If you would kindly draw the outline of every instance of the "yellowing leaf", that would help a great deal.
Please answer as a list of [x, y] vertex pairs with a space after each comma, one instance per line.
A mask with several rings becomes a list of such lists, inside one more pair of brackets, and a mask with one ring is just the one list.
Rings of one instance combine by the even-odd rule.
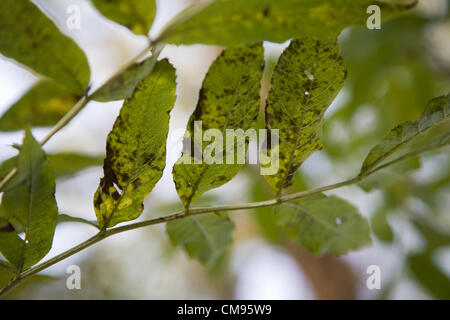
[[[18, 160], [18, 173], [9, 186], [5, 189], [0, 209], [0, 216], [9, 221], [23, 226], [25, 231], [25, 237], [23, 241], [16, 233], [8, 233], [0, 235], [0, 249], [10, 261], [20, 270], [25, 270], [38, 262], [47, 254], [51, 247], [57, 220], [58, 210], [54, 195], [55, 191], [54, 176], [44, 153], [39, 144], [32, 136], [31, 132], [27, 131]], [[9, 245], [14, 244], [14, 251], [5, 251], [5, 240]]]
[[234, 229], [234, 223], [230, 220], [226, 214], [220, 213], [213, 213], [196, 216], [188, 216], [184, 218], [168, 222], [166, 226], [170, 238], [173, 244], [183, 246], [191, 258], [195, 258], [205, 265], [213, 266], [223, 254], [232, 241], [231, 235]]
[[101, 227], [111, 227], [121, 222], [133, 220], [139, 216], [143, 209], [142, 202], [151, 191], [161, 177], [165, 166], [166, 142], [169, 126], [169, 114], [173, 107], [175, 102], [176, 77], [174, 69], [167, 60], [162, 60], [156, 64], [152, 73], [144, 80], [139, 83], [132, 97], [126, 100], [107, 140], [107, 154], [104, 163], [104, 175], [94, 198], [94, 205], [97, 217]]
[[70, 110], [77, 101], [77, 99], [71, 92], [52, 81], [41, 81], [35, 85], [18, 101], [9, 108], [0, 118], [0, 131], [11, 131], [20, 130], [32, 126], [53, 126]]
[[47, 18], [30, 0], [1, 0], [0, 5], [0, 53], [21, 63], [39, 73], [55, 80], [69, 89], [77, 95], [83, 95], [89, 83], [90, 72], [87, 60], [84, 54], [74, 41], [61, 33], [52, 21]]
[[320, 194], [296, 201], [295, 203], [288, 203], [277, 211], [275, 215], [278, 224], [288, 235], [293, 240], [311, 252], [317, 255], [330, 254], [339, 255], [344, 254], [351, 250], [356, 250], [371, 243], [369, 223], [358, 211], [353, 205], [335, 196], [327, 196]]
[[108, 18], [116, 22], [125, 26], [135, 33], [138, 34], [147, 34], [151, 28], [156, 12], [156, 5], [155, 0], [92, 0], [93, 3], [102, 14]]
[[[202, 87], [198, 104], [188, 123], [187, 134], [191, 136], [194, 142], [194, 126], [196, 121], [201, 122], [203, 131], [216, 128], [225, 140], [227, 129], [233, 130], [242, 129], [244, 132], [251, 128], [255, 128], [260, 104], [259, 90], [264, 64], [263, 49], [261, 43], [249, 46], [227, 49], [216, 59], [210, 68]], [[184, 154], [174, 167], [173, 172], [174, 181], [179, 195], [186, 208], [203, 193], [224, 184], [232, 179], [238, 172], [243, 164], [238, 164], [236, 160], [231, 163], [226, 163], [226, 152], [236, 152], [238, 143], [234, 143], [233, 149], [230, 142], [223, 141], [222, 147], [217, 145], [216, 155], [222, 154], [222, 163], [205, 161], [206, 157], [199, 159], [194, 152]], [[212, 144], [205, 142], [197, 141], [201, 154]], [[224, 147], [225, 143], [229, 147]], [[200, 159], [201, 164], [197, 164]], [[191, 149], [190, 145], [186, 146]]]
[[303, 38], [298, 40], [294, 40], [281, 56], [272, 76], [271, 88], [267, 97], [266, 116], [267, 127], [271, 130], [279, 129], [279, 171], [274, 175], [266, 175], [265, 177], [274, 191], [279, 194], [287, 187], [291, 185], [297, 170], [304, 161], [314, 152], [322, 148], [320, 133], [322, 117], [329, 106], [342, 87], [346, 76], [346, 71], [339, 53], [339, 48], [336, 40], [321, 40], [310, 38]]

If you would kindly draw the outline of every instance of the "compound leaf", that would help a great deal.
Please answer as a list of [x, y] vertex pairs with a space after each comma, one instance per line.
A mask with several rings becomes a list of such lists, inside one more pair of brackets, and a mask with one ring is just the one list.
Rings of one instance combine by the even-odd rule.
[[156, 12], [156, 5], [155, 0], [92, 0], [93, 3], [100, 12], [106, 17], [120, 24], [125, 26], [135, 33], [138, 34], [147, 34], [151, 28]]
[[282, 54], [272, 76], [271, 87], [267, 98], [266, 115], [267, 126], [269, 130], [275, 129], [279, 130], [279, 169], [276, 174], [264, 176], [272, 188], [278, 195], [288, 186], [292, 185], [297, 169], [313, 153], [323, 147], [320, 137], [321, 121], [325, 112], [342, 87], [347, 74], [341, 57], [339, 53], [339, 47], [336, 40], [321, 40], [310, 38], [303, 38], [297, 40], [293, 40], [289, 46]]
[[[227, 130], [236, 130], [240, 129], [244, 132], [255, 127], [260, 104], [259, 90], [264, 64], [263, 48], [261, 44], [227, 49], [214, 61], [203, 83], [197, 107], [189, 121], [186, 135], [193, 138], [195, 142], [193, 149], [190, 143], [186, 143], [183, 155], [175, 165], [173, 169], [173, 175], [178, 194], [186, 208], [202, 194], [207, 191], [220, 186], [231, 180], [238, 172], [243, 165], [236, 162], [234, 157], [233, 161], [225, 161], [226, 154], [236, 153], [239, 142], [232, 145], [230, 141], [223, 141]], [[198, 141], [195, 132], [210, 129], [217, 130], [218, 137], [209, 145], [202, 141]], [[216, 147], [215, 156], [218, 160], [203, 156], [212, 145]], [[241, 143], [241, 147], [247, 147], [248, 141]], [[223, 139], [221, 143], [216, 139]], [[202, 127], [198, 127], [198, 122]], [[226, 149], [222, 146], [226, 144]], [[202, 154], [197, 155], [198, 151]]]
[[173, 107], [175, 102], [176, 77], [175, 70], [167, 60], [162, 60], [157, 63], [152, 73], [144, 80], [139, 83], [132, 97], [126, 100], [107, 140], [107, 153], [104, 163], [104, 174], [94, 198], [94, 205], [98, 221], [103, 228], [111, 227], [121, 222], [133, 220], [139, 216], [143, 209], [143, 201], [161, 177], [165, 166], [166, 142], [169, 126], [169, 114]]
[[21, 63], [39, 73], [55, 80], [69, 89], [75, 94], [83, 95], [88, 85], [90, 76], [89, 66], [85, 55], [75, 42], [60, 32], [53, 22], [44, 15], [30, 0], [1, 0], [0, 5], [0, 53]]
[[168, 222], [166, 226], [168, 234], [173, 244], [183, 246], [191, 258], [195, 258], [205, 265], [213, 266], [223, 254], [232, 241], [231, 235], [234, 229], [234, 224], [225, 213], [212, 213], [196, 216], [188, 216], [184, 218]]
[[327, 196], [320, 194], [296, 201], [295, 203], [289, 203], [281, 208], [275, 213], [275, 217], [279, 226], [287, 233], [290, 238], [311, 252], [317, 255], [330, 254], [339, 255], [344, 254], [351, 250], [356, 250], [371, 243], [370, 230], [367, 219], [362, 216], [355, 207], [346, 201], [335, 196]]

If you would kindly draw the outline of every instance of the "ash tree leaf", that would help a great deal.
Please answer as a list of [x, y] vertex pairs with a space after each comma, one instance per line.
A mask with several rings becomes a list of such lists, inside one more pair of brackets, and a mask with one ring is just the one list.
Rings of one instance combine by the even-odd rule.
[[[360, 174], [362, 177], [381, 164], [388, 158], [404, 146], [411, 143], [418, 138], [446, 121], [450, 118], [450, 95], [445, 96], [441, 96], [433, 99], [429, 102], [420, 118], [415, 121], [410, 121], [399, 125], [390, 131], [380, 144], [376, 145], [369, 153], [363, 163]], [[435, 142], [438, 148], [439, 144], [446, 145], [445, 136], [439, 141]]]
[[169, 126], [169, 114], [173, 107], [175, 102], [176, 79], [175, 70], [167, 60], [162, 60], [157, 63], [152, 73], [145, 79], [139, 83], [132, 97], [126, 100], [107, 140], [107, 153], [104, 162], [104, 176], [101, 181], [94, 198], [94, 206], [99, 223], [102, 228], [111, 227], [121, 222], [129, 221], [138, 217], [144, 208], [142, 203], [162, 176], [165, 165], [166, 149], [166, 143]]
[[350, 25], [365, 25], [368, 17], [366, 11], [369, 5], [376, 4], [381, 7], [383, 19], [409, 6], [394, 5], [396, 4], [369, 0], [228, 0], [217, 0], [190, 7], [175, 18], [173, 23], [168, 25], [156, 41], [172, 44], [193, 44], [198, 43], [231, 46], [241, 45], [264, 40], [281, 43], [293, 38], [312, 36], [324, 38], [336, 38], [344, 28]]
[[90, 76], [89, 66], [85, 55], [75, 42], [60, 32], [53, 22], [42, 13], [30, 0], [1, 0], [0, 5], [0, 53], [7, 57], [11, 58], [39, 73], [56, 81], [78, 95], [83, 95], [88, 85]]
[[319, 255], [327, 254], [340, 255], [344, 254], [352, 250], [358, 249], [371, 243], [370, 230], [367, 219], [362, 216], [355, 207], [346, 201], [335, 196], [327, 196], [320, 194], [296, 201], [295, 203], [288, 203], [275, 212], [275, 216], [277, 223], [288, 235], [291, 239], [314, 254]]
[[148, 58], [141, 62], [132, 65], [121, 73], [115, 76], [93, 94], [93, 98], [95, 101], [104, 102], [127, 99], [132, 95], [138, 83], [146, 78], [152, 71], [157, 61], [157, 56], [155, 55], [149, 58]]
[[126, 27], [137, 34], [147, 34], [151, 28], [156, 12], [156, 5], [155, 0], [92, 0], [92, 2], [99, 11], [106, 17]]
[[0, 118], [0, 131], [14, 131], [23, 129], [29, 127], [40, 127], [53, 126], [68, 112], [77, 101], [77, 97], [68, 90], [54, 82], [45, 80], [39, 82], [35, 85], [21, 98], [8, 109]]
[[[255, 45], [226, 49], [213, 63], [204, 80], [197, 106], [189, 121], [186, 134], [194, 142], [194, 147], [189, 143], [185, 143], [184, 153], [173, 168], [173, 176], [178, 194], [186, 208], [201, 195], [205, 192], [218, 187], [228, 182], [236, 175], [243, 165], [238, 163], [236, 158], [232, 161], [226, 161], [227, 153], [236, 155], [239, 142], [231, 144], [231, 141], [226, 141], [226, 130], [235, 130], [240, 129], [244, 132], [251, 128], [255, 128], [260, 104], [260, 85], [264, 63], [263, 47], [260, 43]], [[202, 127], [196, 129], [204, 131], [200, 134], [214, 128], [223, 140], [222, 146], [215, 140], [210, 143], [198, 140], [195, 136], [195, 122], [201, 122]], [[210, 146], [216, 146], [214, 157], [210, 157], [206, 152]], [[245, 150], [249, 142], [245, 141]], [[221, 154], [217, 160], [213, 158]], [[201, 157], [196, 152], [206, 156]]]
[[232, 233], [234, 229], [234, 224], [225, 213], [213, 213], [195, 216], [187, 216], [181, 219], [171, 221], [166, 224], [166, 228], [171, 241], [175, 246], [180, 245], [184, 247], [190, 257], [196, 259], [205, 265], [212, 267], [221, 257], [232, 242]]
[[279, 196], [283, 189], [292, 185], [297, 170], [306, 159], [317, 150], [322, 148], [320, 133], [323, 115], [342, 87], [347, 74], [341, 57], [339, 53], [339, 47], [336, 40], [320, 40], [312, 38], [304, 38], [293, 40], [289, 46], [282, 54], [274, 71], [271, 82], [271, 88], [268, 94], [266, 106], [266, 119], [268, 130], [279, 129], [279, 169], [276, 174], [264, 176], [272, 188]]
[[[8, 233], [0, 235], [0, 251], [6, 258], [20, 270], [25, 270], [37, 263], [48, 253], [51, 248], [57, 220], [58, 210], [55, 198], [55, 183], [53, 173], [45, 154], [28, 129], [26, 133], [18, 160], [18, 172], [12, 182], [12, 186], [5, 189], [0, 209], [0, 216], [9, 221], [13, 221], [23, 226], [25, 233], [24, 240], [15, 233]], [[10, 244], [15, 250], [7, 250]]]
[[[50, 154], [46, 156], [54, 173], [56, 179], [69, 177], [84, 169], [95, 166], [101, 166], [103, 162], [103, 158], [85, 155], [74, 153], [60, 153], [56, 154]], [[13, 157], [6, 160], [0, 164], [0, 180], [4, 179], [9, 172], [15, 168], [17, 164], [18, 157]], [[11, 189], [11, 182], [10, 187]]]

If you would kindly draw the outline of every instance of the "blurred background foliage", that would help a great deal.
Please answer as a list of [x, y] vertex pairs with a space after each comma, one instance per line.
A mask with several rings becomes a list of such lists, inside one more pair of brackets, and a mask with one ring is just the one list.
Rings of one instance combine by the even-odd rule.
[[[163, 227], [159, 226], [112, 239], [67, 262], [78, 264], [83, 271], [83, 291], [70, 291], [65, 288], [64, 267], [50, 269], [51, 276], [38, 276], [13, 293], [8, 298], [272, 298], [386, 299], [429, 298], [450, 299], [450, 154], [448, 148], [400, 164], [380, 172], [356, 186], [337, 191], [342, 196], [355, 203], [370, 220], [375, 237], [373, 247], [338, 258], [329, 256], [317, 258], [290, 242], [276, 226], [271, 208], [229, 214], [236, 223], [233, 249], [225, 254], [215, 265], [207, 269], [188, 259], [183, 251], [170, 245]], [[429, 99], [450, 92], [450, 0], [422, 0], [414, 12], [386, 21], [380, 31], [354, 27], [344, 30], [339, 40], [349, 76], [344, 88], [326, 114], [323, 127], [324, 149], [316, 153], [300, 169], [291, 191], [300, 191], [356, 175], [366, 154], [398, 123], [418, 119]], [[274, 197], [255, 166], [250, 166], [240, 174], [237, 180], [202, 198], [198, 204], [214, 204], [241, 201], [261, 201]], [[184, 118], [193, 110], [198, 92], [188, 72], [179, 69], [179, 83], [186, 98], [181, 101]], [[182, 206], [174, 197], [154, 197], [147, 202], [145, 217], [160, 216]], [[382, 267], [382, 291], [369, 291], [366, 286], [366, 269], [371, 263]], [[267, 90], [271, 73], [281, 51], [281, 46], [266, 44], [267, 67], [263, 88]], [[165, 54], [181, 64], [189, 62], [189, 49], [179, 47], [166, 49]], [[205, 66], [220, 49], [200, 46], [206, 53]], [[173, 185], [167, 182], [169, 186], [159, 193], [175, 193]], [[450, 128], [448, 121], [437, 130], [447, 132]], [[168, 1], [168, 7], [181, 1]], [[65, 238], [60, 234], [55, 241]], [[94, 150], [97, 156], [103, 150]], [[69, 182], [77, 183], [77, 177]]]

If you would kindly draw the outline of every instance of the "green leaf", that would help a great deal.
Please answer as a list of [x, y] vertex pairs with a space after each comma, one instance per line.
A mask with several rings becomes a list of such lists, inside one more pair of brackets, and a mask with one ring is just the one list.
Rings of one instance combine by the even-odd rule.
[[394, 239], [394, 235], [391, 227], [388, 222], [387, 217], [387, 210], [388, 209], [382, 208], [378, 210], [377, 210], [373, 216], [371, 220], [372, 229], [377, 238], [381, 241], [389, 243], [392, 243]]
[[[56, 179], [60, 178], [69, 177], [75, 174], [81, 170], [94, 166], [100, 166], [103, 162], [103, 158], [84, 155], [73, 153], [61, 153], [48, 155], [47, 154], [47, 158], [54, 173]], [[18, 157], [13, 157], [6, 160], [0, 164], [0, 180], [4, 179], [5, 176], [17, 165], [17, 161]], [[11, 183], [9, 186], [11, 187]]]
[[382, 9], [382, 17], [385, 18], [402, 9], [402, 7], [370, 0], [227, 0], [217, 0], [190, 7], [173, 20], [174, 22], [168, 25], [156, 41], [174, 44], [193, 44], [198, 43], [231, 46], [246, 44], [263, 40], [280, 43], [290, 39], [306, 36], [314, 36], [324, 38], [336, 38], [344, 28], [352, 24], [365, 25], [369, 15], [365, 14], [369, 4], [378, 4]]
[[151, 28], [156, 12], [156, 5], [155, 0], [92, 0], [92, 2], [101, 13], [106, 17], [116, 22], [125, 26], [135, 33], [138, 34], [147, 34]]
[[138, 85], [132, 97], [126, 100], [107, 140], [107, 154], [104, 163], [104, 174], [94, 198], [94, 205], [98, 221], [102, 228], [111, 227], [121, 222], [129, 221], [138, 217], [143, 209], [143, 201], [161, 177], [165, 166], [166, 142], [169, 126], [169, 114], [173, 107], [175, 102], [176, 79], [175, 70], [167, 60], [162, 60], [157, 63], [152, 73]]
[[14, 244], [14, 253], [7, 253], [8, 258], [20, 270], [27, 269], [41, 260], [51, 248], [57, 220], [58, 210], [54, 195], [55, 191], [55, 185], [53, 173], [48, 161], [38, 142], [34, 139], [30, 131], [27, 130], [18, 160], [18, 173], [11, 182], [13, 187], [9, 186], [5, 189], [0, 209], [0, 216], [8, 220], [20, 223], [25, 229], [25, 240], [21, 240], [16, 233], [9, 233], [2, 235], [0, 248], [4, 254], [5, 241]]
[[212, 267], [221, 257], [232, 241], [232, 233], [234, 229], [234, 224], [225, 213], [212, 213], [195, 216], [188, 216], [184, 218], [168, 222], [166, 226], [168, 234], [173, 244], [183, 246], [191, 258], [194, 258], [204, 264]]
[[416, 280], [436, 299], [442, 300], [446, 300], [450, 299], [450, 279], [440, 270], [434, 265], [432, 259], [431, 252], [427, 251], [427, 252], [419, 254], [412, 255], [408, 257], [410, 271]]
[[268, 129], [279, 129], [279, 171], [274, 175], [266, 175], [265, 178], [276, 193], [280, 194], [282, 190], [292, 184], [297, 170], [306, 159], [317, 150], [322, 149], [322, 143], [320, 137], [321, 123], [323, 115], [342, 87], [346, 77], [346, 73], [336, 40], [321, 40], [310, 38], [304, 38], [298, 40], [294, 40], [281, 56], [273, 74], [271, 85], [267, 100], [266, 117]]
[[[188, 125], [186, 135], [192, 137], [195, 142], [194, 148], [200, 151], [204, 156], [202, 160], [193, 152], [186, 152], [193, 147], [188, 143], [182, 156], [173, 168], [173, 175], [178, 194], [186, 208], [203, 193], [226, 183], [236, 175], [243, 165], [233, 161], [234, 164], [226, 163], [226, 154], [237, 154], [238, 145], [247, 148], [248, 141], [234, 143], [234, 149], [231, 143], [223, 141], [222, 148], [216, 140], [210, 143], [199, 141], [195, 135], [194, 125], [196, 121], [201, 121], [203, 130], [216, 129], [220, 134], [220, 138], [226, 137], [226, 129], [233, 130], [241, 129], [245, 132], [251, 128], [255, 128], [260, 102], [259, 92], [264, 64], [263, 49], [261, 43], [249, 46], [227, 49], [217, 58], [210, 68], [203, 83], [197, 107], [190, 119]], [[214, 161], [207, 151], [215, 149], [215, 157], [222, 154], [222, 164], [218, 161]]]
[[360, 175], [364, 175], [380, 165], [385, 160], [398, 150], [450, 118], [450, 95], [434, 98], [429, 102], [419, 120], [406, 122], [397, 126], [385, 137], [381, 143], [377, 145], [370, 151], [363, 164]]
[[40, 81], [35, 85], [19, 100], [14, 104], [4, 113], [0, 119], [0, 131], [14, 131], [23, 129], [29, 127], [42, 126], [40, 127], [52, 126], [58, 122], [72, 107], [77, 102], [77, 98], [69, 91], [52, 81]]
[[100, 88], [93, 94], [93, 100], [101, 102], [105, 102], [117, 100], [122, 100], [131, 97], [138, 83], [148, 77], [148, 75], [152, 72], [158, 57], [155, 55], [139, 63], [134, 64], [113, 78]]
[[77, 95], [83, 95], [88, 85], [90, 76], [89, 66], [85, 55], [73, 40], [62, 34], [51, 20], [46, 17], [30, 0], [1, 0], [0, 5], [0, 53], [21, 63], [39, 73], [55, 80], [69, 89]]
[[339, 255], [344, 254], [351, 250], [356, 250], [371, 243], [370, 230], [367, 219], [362, 216], [355, 207], [346, 201], [335, 196], [327, 196], [320, 194], [300, 200], [295, 203], [289, 203], [281, 208], [275, 215], [278, 225], [283, 228], [290, 238], [311, 252], [317, 255], [330, 254]]

